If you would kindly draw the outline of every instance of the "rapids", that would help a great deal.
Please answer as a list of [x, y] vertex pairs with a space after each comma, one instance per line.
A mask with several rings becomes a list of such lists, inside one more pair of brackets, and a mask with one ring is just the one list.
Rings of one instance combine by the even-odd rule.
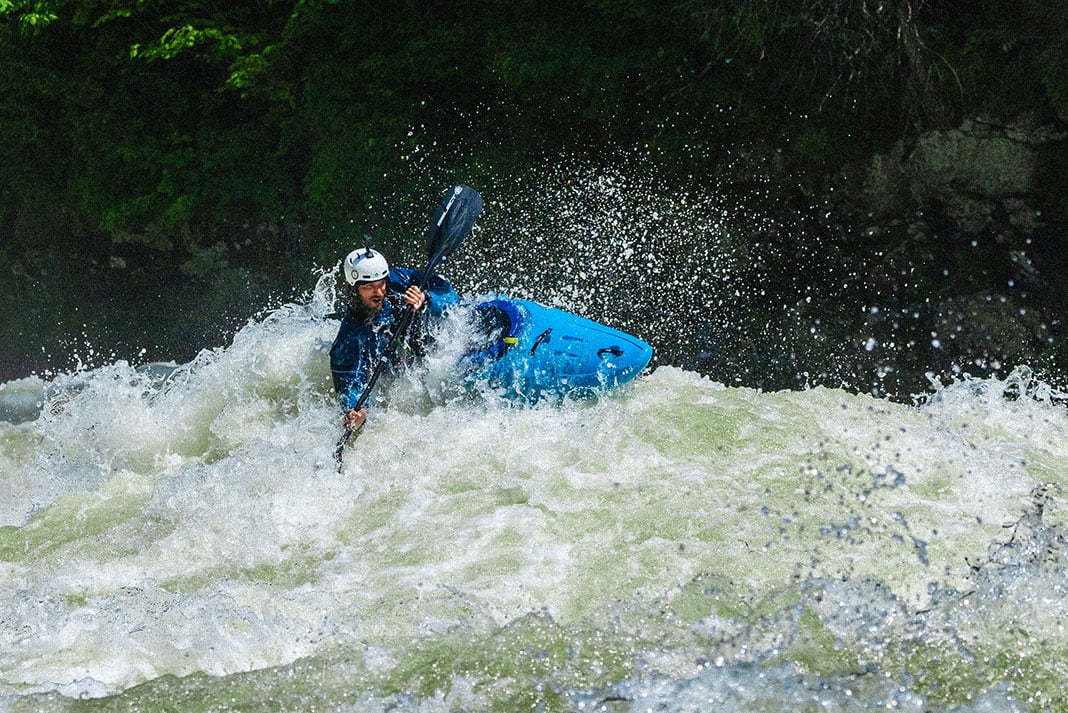
[[307, 298], [250, 321], [225, 347], [204, 351], [189, 363], [135, 367], [121, 360], [44, 380], [32, 376], [0, 387], [0, 711], [53, 710], [740, 710], [901, 710], [1028, 711], [1068, 709], [1062, 682], [1068, 679], [1065, 477], [1068, 466], [1068, 415], [1061, 395], [1020, 367], [1005, 379], [960, 379], [912, 407], [826, 387], [771, 393], [725, 386], [679, 368], [661, 366], [626, 388], [590, 401], [520, 408], [488, 393], [465, 393], [447, 380], [457, 341], [448, 339], [422, 370], [394, 385], [394, 406], [375, 410], [337, 473], [331, 456], [340, 431], [324, 353], [336, 330], [327, 278]]

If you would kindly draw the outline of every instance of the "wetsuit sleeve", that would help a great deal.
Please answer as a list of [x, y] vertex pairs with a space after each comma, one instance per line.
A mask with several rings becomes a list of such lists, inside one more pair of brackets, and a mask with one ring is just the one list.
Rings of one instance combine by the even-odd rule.
[[[437, 275], [432, 273], [427, 277], [424, 292], [429, 296], [429, 305], [426, 311], [431, 317], [439, 317], [450, 307], [459, 302], [459, 297], [449, 282]], [[390, 272], [390, 289], [400, 295], [410, 286], [419, 286], [423, 281], [424, 274], [420, 271], [406, 268], [393, 268]]]
[[353, 408], [365, 389], [369, 376], [371, 357], [368, 340], [373, 339], [371, 330], [354, 325], [350, 319], [342, 320], [342, 324], [330, 351], [330, 362], [334, 388], [344, 409]]
[[450, 283], [437, 275], [431, 274], [426, 282], [425, 291], [429, 297], [430, 301], [427, 312], [432, 316], [439, 317], [450, 307], [459, 302], [459, 297]]

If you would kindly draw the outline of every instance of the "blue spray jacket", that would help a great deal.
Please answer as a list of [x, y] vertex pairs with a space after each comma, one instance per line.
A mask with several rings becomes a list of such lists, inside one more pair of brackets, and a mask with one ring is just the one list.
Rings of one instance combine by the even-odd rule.
[[[389, 272], [387, 298], [380, 312], [368, 321], [364, 321], [350, 309], [344, 316], [330, 351], [331, 370], [335, 389], [345, 410], [354, 407], [364, 390], [403, 313], [400, 308], [394, 306], [393, 301], [403, 304], [398, 298], [410, 286], [419, 286], [423, 279], [423, 272], [406, 268], [391, 268]], [[428, 297], [428, 305], [421, 310], [413, 322], [413, 334], [426, 330], [427, 322], [440, 318], [446, 309], [459, 301], [458, 295], [446, 280], [431, 274], [423, 288]]]

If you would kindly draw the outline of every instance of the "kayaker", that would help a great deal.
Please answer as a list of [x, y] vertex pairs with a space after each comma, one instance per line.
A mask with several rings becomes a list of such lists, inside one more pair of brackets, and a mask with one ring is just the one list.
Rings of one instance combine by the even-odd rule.
[[409, 305], [417, 311], [411, 335], [417, 339], [425, 332], [428, 321], [439, 318], [447, 307], [458, 301], [458, 296], [447, 281], [432, 273], [426, 281], [425, 292], [419, 288], [424, 276], [420, 271], [407, 268], [390, 268], [386, 258], [379, 252], [366, 247], [354, 250], [345, 257], [342, 268], [347, 289], [348, 307], [330, 351], [330, 360], [334, 386], [344, 410], [343, 424], [346, 429], [357, 430], [362, 427], [367, 415], [366, 408], [355, 408], [403, 313], [403, 305]]

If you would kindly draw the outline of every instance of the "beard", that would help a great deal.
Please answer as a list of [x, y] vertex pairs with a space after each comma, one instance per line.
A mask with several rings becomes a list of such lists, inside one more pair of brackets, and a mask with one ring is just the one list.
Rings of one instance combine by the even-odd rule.
[[357, 289], [350, 288], [348, 296], [349, 308], [350, 314], [357, 320], [362, 323], [370, 325], [374, 322], [375, 318], [380, 314], [386, 302], [390, 300], [391, 296], [388, 292], [383, 296], [380, 303], [376, 305], [372, 302], [364, 300], [359, 294]]

